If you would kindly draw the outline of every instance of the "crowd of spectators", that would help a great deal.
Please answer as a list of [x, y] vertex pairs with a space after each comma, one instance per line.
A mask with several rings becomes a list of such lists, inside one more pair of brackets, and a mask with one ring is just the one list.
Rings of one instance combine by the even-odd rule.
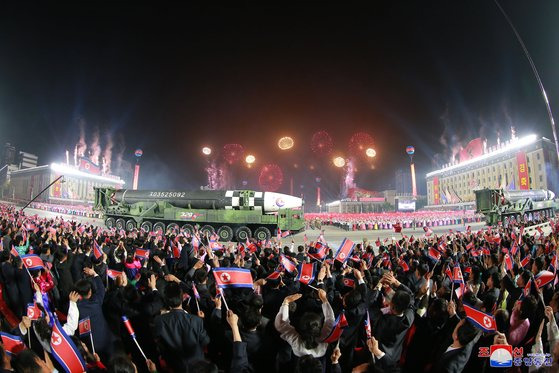
[[[58, 358], [60, 328], [67, 334], [90, 372], [319, 372], [484, 372], [490, 370], [489, 348], [494, 344], [512, 348], [516, 369], [557, 371], [559, 294], [556, 289], [556, 221], [550, 221], [553, 234], [524, 235], [521, 224], [437, 235], [423, 232], [415, 237], [400, 236], [398, 241], [344, 242], [340, 248], [328, 248], [323, 236], [294, 249], [278, 241], [214, 244], [212, 238], [177, 232], [120, 232], [65, 220], [24, 216], [10, 206], [0, 205], [0, 231], [3, 250], [0, 256], [0, 312], [3, 335], [0, 362], [2, 371], [31, 372], [68, 371]], [[6, 335], [20, 341], [20, 352], [7, 345]], [[28, 255], [38, 255], [43, 266], [28, 266]], [[81, 321], [89, 318], [91, 335], [81, 333]], [[233, 278], [235, 273], [250, 274], [250, 282]], [[40, 310], [38, 318], [28, 314], [30, 306]]]
[[392, 230], [396, 224], [404, 228], [422, 229], [424, 227], [430, 227], [454, 225], [463, 225], [483, 221], [483, 215], [477, 214], [472, 210], [461, 211], [425, 211], [421, 212], [365, 213], [309, 213], [305, 214], [305, 219], [307, 223], [307, 227], [311, 229], [319, 229], [324, 225], [334, 226], [347, 231], [368, 230]]

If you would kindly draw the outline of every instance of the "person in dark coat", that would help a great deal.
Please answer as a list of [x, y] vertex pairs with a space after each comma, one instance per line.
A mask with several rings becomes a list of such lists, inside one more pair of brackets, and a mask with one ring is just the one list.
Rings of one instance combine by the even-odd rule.
[[476, 341], [480, 334], [478, 330], [469, 322], [463, 319], [456, 326], [452, 334], [453, 342], [450, 346], [443, 346], [438, 355], [433, 366], [433, 372], [442, 373], [461, 373], [469, 359]]
[[109, 361], [114, 351], [115, 338], [105, 318], [102, 308], [105, 294], [105, 290], [102, 280], [92, 268], [84, 268], [84, 272], [89, 278], [78, 281], [75, 286], [75, 290], [79, 293], [82, 298], [78, 303], [79, 314], [81, 319], [88, 317], [90, 318], [92, 333], [96, 351], [100, 356], [102, 361]]
[[179, 284], [172, 282], [165, 287], [164, 294], [165, 301], [170, 311], [155, 318], [154, 324], [154, 335], [159, 346], [161, 354], [163, 358], [175, 372], [185, 372], [189, 362], [198, 359], [202, 359], [204, 356], [203, 350], [210, 341], [203, 324], [203, 319], [204, 315], [202, 311], [198, 311], [198, 316], [191, 315], [182, 308], [183, 292]]

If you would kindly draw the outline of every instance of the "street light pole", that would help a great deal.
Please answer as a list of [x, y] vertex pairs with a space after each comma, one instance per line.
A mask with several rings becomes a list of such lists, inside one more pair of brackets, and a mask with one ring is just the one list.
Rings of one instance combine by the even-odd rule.
[[61, 175], [52, 182], [46, 187], [38, 194], [23, 207], [20, 211], [21, 212], [26, 208], [34, 201], [43, 193], [47, 190], [54, 184], [58, 181], [64, 178], [64, 175]]

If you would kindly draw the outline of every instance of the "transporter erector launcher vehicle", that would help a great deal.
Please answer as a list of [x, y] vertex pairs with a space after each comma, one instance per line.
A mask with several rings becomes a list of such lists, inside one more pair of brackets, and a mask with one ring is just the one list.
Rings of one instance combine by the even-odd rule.
[[526, 221], [538, 220], [542, 217], [554, 217], [557, 206], [554, 200], [555, 196], [553, 192], [548, 190], [514, 190], [492, 189], [481, 189], [475, 191], [476, 199], [476, 211], [485, 215], [487, 224], [493, 225], [499, 222], [507, 224], [511, 220], [528, 222]]
[[104, 212], [106, 227], [129, 231], [138, 228], [148, 231], [165, 231], [169, 229], [181, 229], [186, 233], [192, 234], [198, 225], [201, 235], [217, 233], [221, 241], [230, 241], [234, 239], [243, 242], [253, 237], [259, 240], [268, 240], [276, 230], [296, 232], [304, 229], [303, 202], [301, 198], [279, 193], [242, 190], [153, 191], [145, 190], [134, 190], [106, 188], [95, 188], [95, 209]]

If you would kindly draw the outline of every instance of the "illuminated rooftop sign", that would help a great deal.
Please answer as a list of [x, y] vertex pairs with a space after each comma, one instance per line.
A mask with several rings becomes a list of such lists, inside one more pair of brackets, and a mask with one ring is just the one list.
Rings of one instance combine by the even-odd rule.
[[505, 154], [505, 153], [519, 149], [536, 142], [537, 140], [537, 135], [534, 134], [521, 138], [513, 140], [505, 145], [489, 153], [484, 154], [478, 157], [474, 158], [468, 160], [458, 164], [454, 164], [444, 168], [426, 174], [427, 178], [446, 172], [454, 170], [474, 164], [481, 161]]

